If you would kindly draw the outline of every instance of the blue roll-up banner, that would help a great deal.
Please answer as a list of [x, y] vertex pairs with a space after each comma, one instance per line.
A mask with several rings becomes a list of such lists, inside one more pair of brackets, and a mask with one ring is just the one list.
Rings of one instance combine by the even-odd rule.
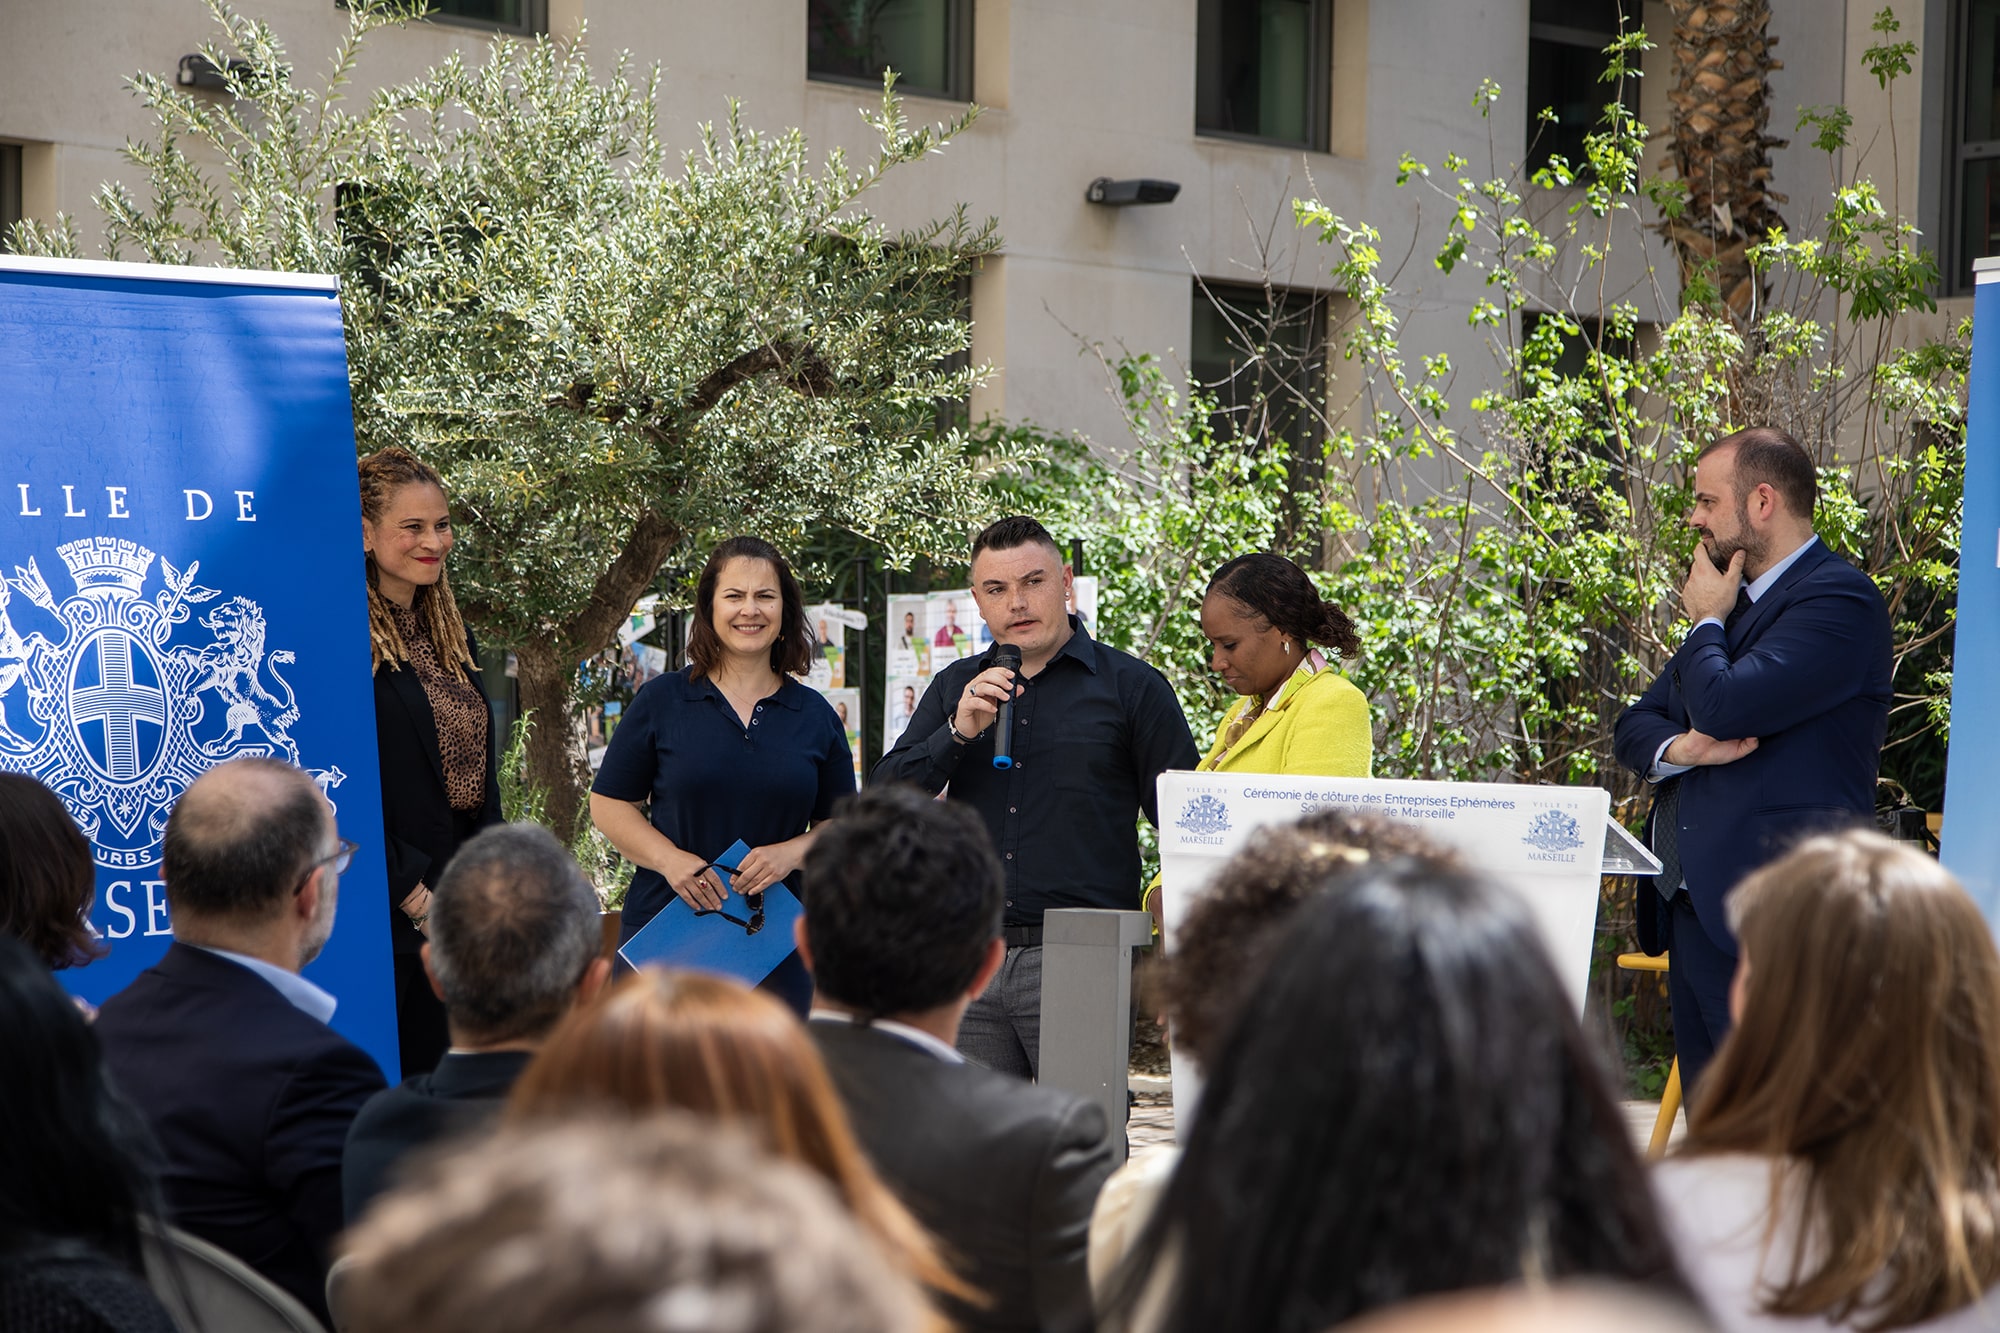
[[1974, 332], [1968, 390], [1967, 448], [1957, 611], [1954, 633], [1951, 722], [1941, 859], [1977, 901], [1990, 922], [2000, 925], [2000, 820], [1991, 815], [2000, 791], [2000, 458], [1990, 443], [2000, 436], [2000, 258], [1975, 260]]
[[335, 807], [340, 831], [363, 847], [342, 879], [335, 934], [306, 975], [339, 999], [334, 1025], [398, 1076], [367, 610], [362, 572], [355, 444], [340, 307], [331, 277], [0, 257], [0, 403], [6, 404], [0, 464], [0, 768], [32, 774], [58, 792], [95, 847], [99, 887], [90, 919], [110, 951], [102, 960], [57, 974], [79, 997], [99, 1003], [157, 960], [171, 941], [171, 913], [159, 870], [163, 828], [176, 799], [204, 770], [236, 756], [278, 757], [310, 772]]

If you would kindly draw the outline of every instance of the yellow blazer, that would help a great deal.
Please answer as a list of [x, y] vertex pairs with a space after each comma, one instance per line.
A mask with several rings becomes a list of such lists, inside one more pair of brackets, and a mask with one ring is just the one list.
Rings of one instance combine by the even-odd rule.
[[1238, 699], [1221, 722], [1213, 746], [1200, 765], [1200, 770], [1310, 776], [1370, 777], [1372, 766], [1372, 730], [1366, 697], [1347, 679], [1330, 665], [1310, 675], [1294, 677], [1281, 692], [1277, 702], [1252, 723], [1247, 733], [1218, 761], [1221, 738], [1252, 701], [1248, 695]]

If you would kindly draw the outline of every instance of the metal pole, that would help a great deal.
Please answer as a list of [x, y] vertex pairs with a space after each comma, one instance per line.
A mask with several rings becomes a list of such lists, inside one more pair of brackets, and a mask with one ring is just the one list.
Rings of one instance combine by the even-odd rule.
[[1132, 1012], [1131, 950], [1152, 944], [1152, 919], [1148, 913], [1097, 909], [1056, 909], [1044, 913], [1039, 1081], [1097, 1102], [1104, 1110], [1116, 1153], [1122, 1158], [1127, 1152], [1128, 1093]]

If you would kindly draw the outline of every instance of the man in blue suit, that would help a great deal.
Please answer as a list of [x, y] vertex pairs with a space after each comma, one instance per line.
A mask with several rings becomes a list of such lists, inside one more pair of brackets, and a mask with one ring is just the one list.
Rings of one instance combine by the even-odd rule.
[[1871, 820], [1892, 679], [1891, 631], [1886, 607], [1870, 579], [1818, 542], [1812, 524], [1817, 474], [1806, 452], [1784, 431], [1754, 427], [1714, 442], [1697, 459], [1694, 504], [1687, 521], [1702, 537], [1681, 597], [1693, 629], [1648, 690], [1618, 718], [1615, 737], [1616, 758], [1657, 786], [1649, 820], [1650, 843], [1666, 869], [1638, 904], [1638, 939], [1648, 954], [1670, 949], [1670, 1001], [1683, 1085], [1691, 1090], [1730, 1025], [1728, 994], [1739, 951], [1725, 911], [1725, 897], [1740, 880], [1810, 831]]
[[328, 804], [306, 773], [271, 759], [241, 759], [221, 765], [198, 778], [177, 802], [165, 830], [162, 869], [176, 940], [161, 960], [104, 1003], [95, 1026], [108, 1072], [149, 1123], [161, 1150], [161, 1186], [170, 1222], [236, 1255], [326, 1320], [324, 1283], [331, 1245], [342, 1224], [341, 1159], [348, 1126], [363, 1103], [385, 1083], [371, 1058], [327, 1026], [337, 1000], [298, 974], [325, 945], [333, 927], [339, 877], [356, 848], [339, 838]]

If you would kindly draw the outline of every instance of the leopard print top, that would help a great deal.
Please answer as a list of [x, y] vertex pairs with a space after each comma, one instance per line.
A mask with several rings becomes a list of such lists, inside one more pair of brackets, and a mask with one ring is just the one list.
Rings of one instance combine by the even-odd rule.
[[438, 738], [448, 801], [453, 810], [472, 811], [485, 805], [487, 735], [491, 717], [482, 690], [461, 674], [443, 670], [435, 647], [415, 612], [390, 603], [388, 608], [410, 653], [410, 661], [431, 707]]

